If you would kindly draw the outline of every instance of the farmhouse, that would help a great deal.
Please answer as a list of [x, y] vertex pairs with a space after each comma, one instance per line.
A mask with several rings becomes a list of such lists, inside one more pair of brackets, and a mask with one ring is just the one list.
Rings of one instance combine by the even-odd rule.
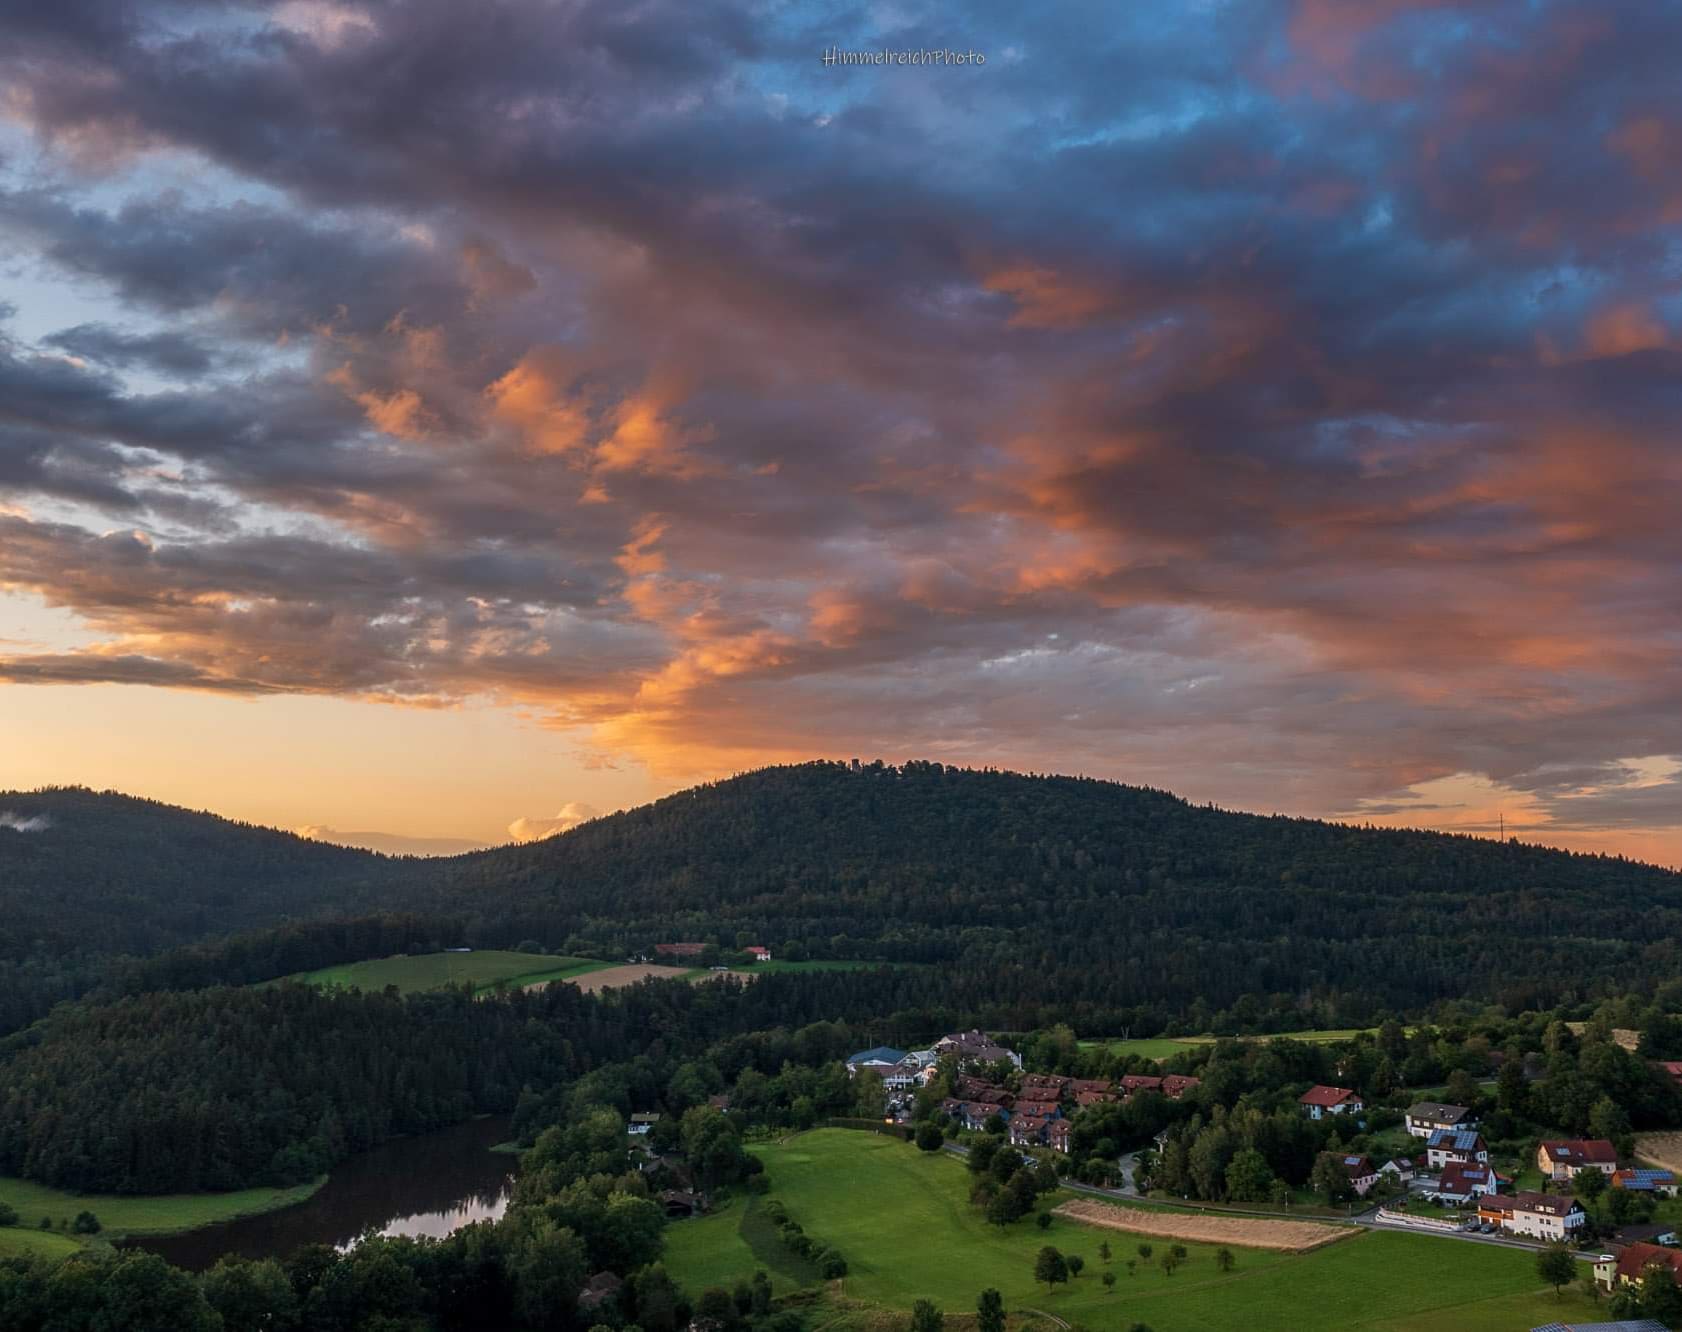
[[1429, 1138], [1434, 1133], [1441, 1130], [1476, 1127], [1477, 1119], [1467, 1107], [1433, 1102], [1421, 1102], [1410, 1107], [1405, 1114], [1406, 1131], [1414, 1137]]
[[1674, 1197], [1678, 1191], [1678, 1182], [1675, 1173], [1669, 1170], [1652, 1168], [1632, 1168], [1613, 1171], [1611, 1178], [1612, 1187], [1629, 1191], [1648, 1193], [1659, 1196]]
[[1549, 1241], [1566, 1241], [1584, 1224], [1586, 1216], [1579, 1202], [1569, 1196], [1526, 1192], [1514, 1196], [1512, 1214], [1503, 1224], [1511, 1233]]
[[631, 1116], [627, 1131], [631, 1135], [642, 1136], [651, 1132], [655, 1124], [661, 1119], [661, 1115], [655, 1111], [647, 1113], [635, 1113]]
[[1480, 1134], [1470, 1130], [1437, 1130], [1427, 1141], [1427, 1163], [1430, 1169], [1441, 1169], [1451, 1163], [1471, 1165], [1488, 1165], [1488, 1148]]
[[1299, 1103], [1309, 1118], [1317, 1120], [1333, 1114], [1358, 1113], [1364, 1109], [1364, 1102], [1360, 1096], [1350, 1089], [1316, 1084], [1299, 1098]]
[[655, 950], [657, 955], [676, 957], [695, 957], [700, 955], [704, 952], [707, 945], [700, 942], [674, 942], [657, 944]]
[[1615, 1147], [1608, 1139], [1543, 1141], [1538, 1146], [1537, 1165], [1544, 1175], [1557, 1180], [1570, 1179], [1581, 1169], [1598, 1169], [1609, 1176], [1616, 1172], [1617, 1164]]
[[1656, 1266], [1669, 1272], [1672, 1280], [1682, 1285], [1682, 1251], [1648, 1243], [1633, 1243], [1615, 1255], [1601, 1255], [1594, 1264], [1595, 1281], [1610, 1292], [1622, 1286], [1640, 1283], [1650, 1268]]

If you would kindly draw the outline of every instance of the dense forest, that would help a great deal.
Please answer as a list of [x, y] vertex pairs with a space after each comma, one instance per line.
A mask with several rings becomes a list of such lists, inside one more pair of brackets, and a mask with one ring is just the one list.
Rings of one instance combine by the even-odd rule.
[[0, 807], [47, 822], [38, 832], [0, 831], [0, 1030], [17, 1030], [61, 998], [254, 981], [316, 966], [451, 942], [498, 947], [533, 940], [552, 951], [619, 959], [673, 939], [768, 943], [781, 958], [851, 958], [936, 964], [904, 1004], [971, 1014], [1019, 1030], [1043, 1024], [1053, 1009], [1082, 1024], [1265, 1031], [1333, 1019], [1335, 1026], [1466, 995], [1519, 1010], [1651, 987], [1682, 971], [1682, 875], [1624, 860], [1458, 836], [1371, 829], [1197, 807], [1166, 793], [1083, 779], [911, 765], [815, 763], [758, 771], [595, 821], [549, 841], [437, 861], [391, 860], [131, 799], [72, 790], [0, 796]]

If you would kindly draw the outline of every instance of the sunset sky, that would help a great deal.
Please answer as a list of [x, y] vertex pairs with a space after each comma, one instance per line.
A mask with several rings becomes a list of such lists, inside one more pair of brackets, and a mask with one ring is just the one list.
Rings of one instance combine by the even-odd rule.
[[[1113, 777], [1239, 808], [1492, 832], [1682, 865], [1682, 14], [1674, 4], [1285, 0], [1185, 3], [713, 3], [708, 0], [412, 0], [390, 3], [71, 0], [8, 8], [0, 48], [0, 789], [63, 781], [113, 787], [288, 827], [482, 843], [532, 835], [738, 769], [808, 757], [921, 758]], [[976, 51], [985, 64], [825, 66], [827, 49]]]

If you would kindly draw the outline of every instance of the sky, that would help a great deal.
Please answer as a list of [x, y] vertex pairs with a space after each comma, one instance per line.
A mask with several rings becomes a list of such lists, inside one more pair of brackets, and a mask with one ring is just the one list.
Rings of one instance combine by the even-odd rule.
[[[665, 0], [67, 1], [9, 11], [0, 56], [0, 788], [77, 781], [331, 836], [437, 850], [541, 835], [710, 777], [807, 757], [916, 759], [1112, 777], [1231, 807], [1495, 834], [1682, 863], [1682, 8], [1668, 2], [1214, 0], [1172, 5]], [[825, 64], [831, 52], [959, 53], [958, 59]]]

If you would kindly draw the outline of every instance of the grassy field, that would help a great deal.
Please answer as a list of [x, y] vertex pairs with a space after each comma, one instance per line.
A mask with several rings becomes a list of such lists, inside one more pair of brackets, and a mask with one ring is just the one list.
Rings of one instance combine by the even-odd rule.
[[[967, 1202], [969, 1179], [961, 1162], [944, 1154], [925, 1154], [888, 1137], [841, 1130], [821, 1130], [753, 1148], [764, 1158], [772, 1190], [810, 1235], [841, 1250], [851, 1266], [840, 1293], [850, 1300], [902, 1310], [926, 1296], [951, 1313], [969, 1313], [981, 1288], [996, 1285], [1011, 1309], [1037, 1308], [1096, 1328], [1143, 1320], [1159, 1332], [1211, 1332], [1215, 1329], [1381, 1329], [1385, 1332], [1504, 1332], [1557, 1318], [1587, 1316], [1589, 1302], [1571, 1293], [1559, 1301], [1536, 1279], [1533, 1254], [1445, 1238], [1369, 1231], [1303, 1255], [1237, 1249], [1235, 1271], [1219, 1273], [1211, 1244], [1188, 1244], [1188, 1261], [1172, 1278], [1144, 1263], [1129, 1277], [1125, 1260], [1135, 1255], [1135, 1237], [1057, 1217], [1048, 1232], [1024, 1222], [1001, 1230], [988, 1225]], [[747, 1207], [739, 1201], [717, 1216], [670, 1226], [666, 1261], [675, 1276], [694, 1291], [733, 1280], [769, 1263], [753, 1243]], [[1086, 1258], [1085, 1274], [1051, 1294], [1031, 1280], [1034, 1254], [1046, 1242]], [[1115, 1294], [1105, 1294], [1097, 1246], [1107, 1237], [1114, 1251]], [[779, 1290], [800, 1280], [773, 1273]]]
[[[99, 1218], [106, 1236], [174, 1233], [218, 1222], [274, 1210], [305, 1200], [326, 1182], [326, 1175], [314, 1182], [285, 1189], [259, 1188], [223, 1193], [142, 1196], [73, 1194], [15, 1178], [0, 1177], [0, 1202], [8, 1203], [18, 1210], [24, 1231], [37, 1225], [43, 1216], [51, 1217], [56, 1228], [85, 1209]], [[11, 1236], [16, 1232], [6, 1228], [0, 1235]]]
[[66, 1235], [18, 1227], [20, 1228], [0, 1228], [0, 1258], [22, 1255], [37, 1255], [54, 1258], [64, 1257], [79, 1251], [82, 1245]]
[[357, 988], [374, 992], [393, 985], [406, 994], [471, 982], [479, 993], [489, 992], [501, 984], [512, 988], [575, 976], [610, 967], [611, 963], [575, 958], [495, 950], [398, 956], [330, 967], [289, 977], [293, 981], [327, 987]]
[[[1211, 1035], [1174, 1038], [1163, 1037], [1127, 1039], [1092, 1039], [1079, 1042], [1083, 1048], [1105, 1047], [1117, 1054], [1133, 1055], [1156, 1060], [1162, 1060], [1184, 1051], [1213, 1043], [1221, 1038]], [[1279, 1033], [1274, 1036], [1241, 1037], [1236, 1039], [1259, 1041], [1282, 1038], [1311, 1043], [1330, 1043], [1349, 1040], [1368, 1029], [1321, 1029], [1299, 1032]]]

